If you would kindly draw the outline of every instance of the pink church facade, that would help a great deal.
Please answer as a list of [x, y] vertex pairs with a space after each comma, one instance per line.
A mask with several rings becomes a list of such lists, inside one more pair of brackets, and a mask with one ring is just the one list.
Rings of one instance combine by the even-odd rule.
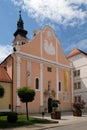
[[[25, 113], [25, 104], [21, 103], [21, 102], [17, 95], [17, 89], [24, 86], [27, 86], [34, 89], [36, 93], [35, 98], [33, 102], [29, 103], [29, 112], [32, 113], [38, 113], [43, 111], [48, 112], [50, 112], [50, 101], [54, 99], [58, 100], [61, 102], [60, 106], [60, 110], [71, 110], [72, 108], [72, 72], [70, 64], [64, 55], [62, 50], [60, 41], [57, 38], [54, 33], [52, 28], [49, 26], [45, 26], [44, 28], [34, 32], [34, 36], [32, 40], [31, 41], [26, 37], [27, 31], [26, 31], [21, 27], [21, 31], [19, 27], [17, 30], [14, 34], [15, 37], [13, 41], [13, 48], [14, 52], [10, 55], [2, 62], [1, 66], [6, 67], [6, 69], [9, 75], [12, 80], [12, 109], [21, 112]], [[21, 15], [18, 22], [18, 26], [23, 24], [22, 21]]]

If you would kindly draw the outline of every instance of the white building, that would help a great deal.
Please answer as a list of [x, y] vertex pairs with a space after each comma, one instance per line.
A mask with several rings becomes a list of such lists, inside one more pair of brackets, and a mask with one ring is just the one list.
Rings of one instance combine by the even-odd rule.
[[68, 60], [72, 63], [73, 69], [73, 102], [77, 102], [83, 100], [86, 102], [86, 108], [87, 106], [87, 53], [84, 52], [76, 48], [72, 50], [67, 56]]

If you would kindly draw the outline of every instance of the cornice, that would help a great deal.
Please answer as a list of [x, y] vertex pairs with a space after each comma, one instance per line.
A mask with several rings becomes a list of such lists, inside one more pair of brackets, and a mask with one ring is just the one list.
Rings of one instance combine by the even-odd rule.
[[58, 63], [54, 61], [48, 60], [41, 57], [36, 56], [29, 54], [19, 51], [18, 50], [15, 54], [21, 57], [25, 57], [25, 58], [33, 60], [41, 63], [50, 64], [52, 66], [54, 66], [67, 69], [73, 69], [73, 67], [71, 66], [66, 65], [59, 63]]

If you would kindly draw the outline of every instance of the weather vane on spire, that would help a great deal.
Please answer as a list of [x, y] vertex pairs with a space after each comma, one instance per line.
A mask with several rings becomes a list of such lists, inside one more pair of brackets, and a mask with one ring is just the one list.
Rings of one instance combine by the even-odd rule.
[[19, 16], [21, 16], [21, 7], [19, 10]]

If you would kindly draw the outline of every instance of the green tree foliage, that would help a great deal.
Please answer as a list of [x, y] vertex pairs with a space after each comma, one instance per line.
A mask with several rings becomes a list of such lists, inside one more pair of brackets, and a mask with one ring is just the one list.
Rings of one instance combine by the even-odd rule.
[[58, 106], [60, 103], [60, 101], [58, 100], [52, 100], [52, 107], [58, 107]]
[[30, 87], [25, 86], [23, 87], [18, 89], [17, 92], [21, 102], [26, 103], [26, 112], [27, 120], [29, 120], [28, 113], [28, 102], [32, 102], [34, 100], [35, 94], [35, 90], [33, 89], [28, 88]]
[[51, 104], [53, 109], [54, 109], [55, 112], [58, 107], [59, 107], [60, 101], [58, 100], [52, 100], [52, 104]]
[[4, 95], [4, 89], [2, 85], [0, 85], [0, 97], [1, 99]]

